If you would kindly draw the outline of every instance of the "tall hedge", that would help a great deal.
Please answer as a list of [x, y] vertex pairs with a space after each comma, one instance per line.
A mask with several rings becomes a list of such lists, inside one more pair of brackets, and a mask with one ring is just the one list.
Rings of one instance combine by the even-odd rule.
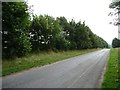
[[3, 2], [2, 5], [2, 44], [3, 58], [10, 58], [16, 56], [20, 57], [21, 56], [25, 55], [31, 51], [31, 47], [30, 38], [28, 37], [29, 35], [29, 28], [28, 30], [29, 26], [29, 17], [28, 6], [26, 2]]
[[55, 18], [51, 16], [47, 15], [38, 15], [40, 16], [34, 15], [32, 16], [32, 20], [30, 20], [31, 16], [30, 18], [29, 8], [26, 2], [3, 2], [2, 5], [2, 37], [3, 35], [2, 40], [3, 58], [21, 57], [31, 52], [37, 51], [50, 50], [56, 51], [57, 50], [71, 50], [80, 49], [99, 48], [103, 48], [108, 47], [108, 46], [107, 42], [100, 37], [94, 34], [88, 26], [84, 22], [78, 21], [80, 22], [75, 22], [75, 20], [67, 21], [68, 20], [64, 17], [59, 17]]

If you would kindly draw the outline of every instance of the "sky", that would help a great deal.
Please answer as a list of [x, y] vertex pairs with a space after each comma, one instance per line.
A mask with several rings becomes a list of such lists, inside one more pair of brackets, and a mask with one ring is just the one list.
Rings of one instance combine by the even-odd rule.
[[42, 15], [47, 14], [54, 17], [58, 17], [63, 16], [67, 18], [69, 20], [74, 19], [76, 22], [81, 21], [85, 21], [86, 25], [88, 25], [92, 31], [94, 33], [101, 37], [110, 44], [112, 43], [113, 38], [118, 37], [118, 27], [108, 23], [114, 18], [107, 15], [113, 10], [109, 9], [109, 4], [113, 1], [109, 0], [28, 0], [28, 4], [29, 6], [33, 5], [32, 10], [33, 8], [33, 13], [38, 15]]

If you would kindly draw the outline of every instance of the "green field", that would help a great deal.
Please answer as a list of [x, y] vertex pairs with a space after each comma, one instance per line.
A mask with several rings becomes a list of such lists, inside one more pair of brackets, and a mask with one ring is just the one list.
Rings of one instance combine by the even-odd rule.
[[120, 55], [120, 50], [119, 53], [118, 53], [118, 49], [113, 49], [112, 47], [110, 54], [109, 63], [108, 61], [107, 69], [105, 74], [103, 83], [102, 84], [102, 88], [118, 88], [119, 84], [118, 86], [119, 83], [118, 76], [118, 54]]
[[3, 65], [2, 72], [2, 76], [4, 76], [20, 71], [28, 69], [34, 67], [41, 66], [49, 64], [62, 60], [72, 57], [83, 54], [94, 51], [98, 50], [100, 49], [89, 49], [85, 50], [81, 50], [65, 51], [55, 52], [51, 51], [47, 52], [34, 53], [27, 56], [21, 58], [17, 58], [13, 60], [3, 60], [2, 65]]

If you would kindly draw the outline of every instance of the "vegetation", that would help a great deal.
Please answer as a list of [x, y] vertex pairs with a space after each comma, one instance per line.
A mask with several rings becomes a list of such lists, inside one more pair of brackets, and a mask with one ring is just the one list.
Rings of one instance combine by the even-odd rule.
[[120, 47], [118, 50], [118, 80], [119, 84], [118, 82], [118, 88], [120, 88]]
[[[86, 53], [92, 50], [93, 52], [93, 48], [103, 48], [108, 47], [108, 46], [107, 42], [100, 37], [93, 33], [89, 27], [84, 22], [78, 21], [80, 22], [76, 22], [72, 19], [69, 23], [65, 17], [59, 17], [55, 18], [51, 16], [47, 15], [41, 15], [37, 16], [32, 14], [31, 10], [28, 6], [27, 2], [2, 2], [2, 48], [3, 68], [3, 72], [2, 70], [3, 75], [7, 75], [16, 72], [33, 67], [38, 66], [39, 66], [55, 62], [70, 57]], [[78, 51], [82, 49], [92, 49], [90, 50], [86, 50]], [[34, 53], [36, 52], [41, 52], [39, 53]], [[48, 52], [51, 51], [51, 53]]]
[[112, 47], [115, 48], [120, 47], [120, 40], [116, 38], [114, 38], [112, 42]]
[[10, 58], [16, 56], [20, 57], [21, 56], [25, 55], [31, 51], [31, 43], [29, 37], [28, 38], [29, 32], [29, 22], [30, 22], [29, 18], [28, 5], [24, 2], [3, 2], [2, 5], [2, 46], [3, 56], [1, 57], [6, 58]]
[[116, 17], [112, 20], [114, 21], [110, 23], [113, 23], [115, 25], [120, 25], [120, 23], [119, 16], [118, 16], [120, 13], [120, 1], [119, 0], [115, 2], [112, 2], [109, 6], [110, 8], [114, 10], [114, 12], [110, 12], [109, 16], [110, 14], [110, 16], [114, 16]]
[[43, 51], [39, 53], [34, 53], [21, 58], [17, 58], [13, 60], [12, 59], [10, 60], [5, 60], [1, 63], [3, 63], [3, 67], [2, 72], [3, 72], [2, 74], [3, 76], [8, 75], [12, 73], [13, 73], [24, 70], [34, 67], [41, 66], [52, 63], [62, 60], [72, 57], [83, 54], [97, 50], [98, 49], [88, 49], [86, 50], [79, 50], [63, 51], [55, 52], [51, 51], [45, 52], [47, 51]]
[[120, 88], [120, 84], [119, 86], [120, 82], [120, 78], [118, 80], [118, 76], [120, 77], [120, 75], [117, 74], [120, 72], [118, 72], [118, 68], [119, 64], [118, 66], [118, 60], [120, 61], [120, 59], [118, 59], [118, 55], [119, 54], [120, 56], [120, 51], [119, 49], [119, 53], [118, 53], [118, 49], [113, 49], [112, 47], [110, 54], [109, 62], [108, 63], [107, 70], [105, 74], [104, 80], [102, 86], [102, 88]]
[[29, 53], [39, 51], [51, 50], [56, 51], [63, 50], [72, 50], [96, 48], [101, 48], [108, 47], [108, 45], [106, 41], [105, 41], [100, 37], [94, 34], [86, 24], [85, 26], [85, 22], [81, 23], [80, 21], [76, 23], [73, 19], [69, 22], [67, 21], [65, 17], [61, 17], [55, 18], [51, 16], [45, 15], [39, 15], [41, 16], [33, 15], [32, 18], [34, 19], [30, 19], [31, 13], [29, 8], [26, 2], [3, 2], [2, 5], [2, 13], [3, 11], [2, 20], [2, 37], [3, 35], [2, 42], [2, 46], [3, 56], [2, 54], [3, 59], [8, 59], [16, 57], [21, 57], [26, 55]]

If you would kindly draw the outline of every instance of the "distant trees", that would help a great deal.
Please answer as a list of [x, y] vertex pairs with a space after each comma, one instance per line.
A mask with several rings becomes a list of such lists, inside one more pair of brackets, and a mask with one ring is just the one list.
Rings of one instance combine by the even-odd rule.
[[60, 24], [63, 28], [63, 30], [66, 34], [65, 38], [70, 42], [70, 49], [82, 49], [93, 48], [97, 48], [102, 47], [100, 48], [107, 47], [108, 47], [108, 45], [106, 41], [105, 41], [101, 38], [93, 33], [88, 26], [85, 25], [85, 22], [81, 23], [81, 21], [80, 21], [76, 23], [73, 19], [69, 22], [68, 23], [65, 17], [59, 17], [61, 18], [57, 18], [60, 22]]
[[38, 15], [33, 15], [32, 20], [30, 20], [30, 16], [28, 6], [26, 3], [22, 2], [11, 2], [13, 3], [4, 2], [2, 7], [3, 13], [2, 18], [3, 28], [2, 33], [3, 37], [2, 40], [3, 58], [10, 58], [16, 56], [18, 57], [23, 56], [31, 52], [37, 51], [48, 50], [58, 51], [59, 50], [69, 50], [80, 49], [99, 48], [103, 48], [108, 47], [108, 46], [107, 42], [100, 37], [93, 33], [90, 29], [85, 23], [85, 22], [78, 21], [80, 22], [76, 22], [72, 19], [69, 23], [65, 17], [59, 17], [55, 18], [51, 16], [47, 15], [43, 15], [37, 16]]
[[120, 40], [116, 38], [114, 38], [112, 42], [112, 47], [115, 48], [120, 47]]

